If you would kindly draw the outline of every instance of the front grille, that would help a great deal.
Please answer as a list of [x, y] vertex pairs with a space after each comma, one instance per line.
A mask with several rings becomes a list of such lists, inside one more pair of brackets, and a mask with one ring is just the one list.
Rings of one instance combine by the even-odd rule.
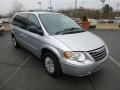
[[93, 58], [95, 61], [99, 61], [103, 59], [107, 56], [107, 51], [105, 46], [103, 46], [97, 49], [93, 50], [92, 50], [88, 52]]

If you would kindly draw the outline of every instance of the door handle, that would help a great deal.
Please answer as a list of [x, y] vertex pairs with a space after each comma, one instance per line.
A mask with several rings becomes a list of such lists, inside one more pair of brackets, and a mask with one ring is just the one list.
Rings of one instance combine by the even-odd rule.
[[20, 36], [24, 37], [25, 38], [28, 36], [26, 35], [21, 33]]
[[24, 36], [24, 34], [20, 33], [20, 36]]

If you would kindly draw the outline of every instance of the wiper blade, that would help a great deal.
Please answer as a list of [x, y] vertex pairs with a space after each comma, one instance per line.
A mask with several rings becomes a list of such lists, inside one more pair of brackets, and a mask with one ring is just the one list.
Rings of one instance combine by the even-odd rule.
[[63, 30], [68, 30], [72, 31], [77, 29], [81, 29], [79, 28], [68, 28]]
[[81, 31], [75, 30], [77, 31], [70, 31], [63, 34], [67, 34], [78, 33], [84, 32], [86, 31]]
[[86, 31], [81, 31], [75, 30], [77, 31], [61, 31], [56, 33], [55, 35], [62, 34], [68, 34], [77, 33], [84, 32]]
[[62, 34], [69, 32], [70, 31], [60, 31], [55, 34], [55, 35]]
[[65, 34], [74, 33], [85, 32], [79, 29], [81, 28], [66, 28], [68, 29], [64, 29], [64, 31], [60, 31], [55, 34], [56, 35], [61, 34]]

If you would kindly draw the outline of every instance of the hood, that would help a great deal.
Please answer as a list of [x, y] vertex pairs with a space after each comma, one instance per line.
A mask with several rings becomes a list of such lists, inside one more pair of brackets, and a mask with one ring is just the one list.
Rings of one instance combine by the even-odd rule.
[[81, 33], [71, 34], [57, 35], [53, 36], [60, 41], [72, 50], [75, 51], [88, 51], [96, 49], [106, 44], [100, 39], [100, 38], [93, 34], [89, 32], [83, 32]]

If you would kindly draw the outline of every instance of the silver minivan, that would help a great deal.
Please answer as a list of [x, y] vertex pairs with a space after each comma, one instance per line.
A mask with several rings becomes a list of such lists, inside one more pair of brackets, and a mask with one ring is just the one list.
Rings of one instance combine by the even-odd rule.
[[14, 16], [11, 25], [12, 23], [12, 32], [11, 30], [13, 44], [15, 48], [19, 48], [21, 46], [27, 49], [42, 60], [43, 65], [47, 73], [52, 76], [57, 76], [61, 74], [62, 73], [70, 75], [79, 76], [83, 76], [88, 75], [97, 71], [101, 69], [105, 63], [108, 56], [108, 50], [106, 45], [103, 40], [100, 39], [100, 38], [93, 34], [87, 31], [85, 31], [77, 24], [70, 18], [62, 14], [58, 13], [48, 12], [34, 11], [31, 11], [27, 12], [22, 12], [18, 13]]

